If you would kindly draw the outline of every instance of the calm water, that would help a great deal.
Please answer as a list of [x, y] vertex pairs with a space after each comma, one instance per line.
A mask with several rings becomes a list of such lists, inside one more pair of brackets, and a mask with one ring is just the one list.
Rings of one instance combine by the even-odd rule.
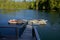
[[40, 17], [44, 19], [47, 19], [48, 20], [48, 24], [47, 25], [43, 25], [37, 26], [37, 31], [38, 29], [39, 36], [41, 40], [60, 40], [60, 13], [59, 12], [55, 12], [51, 11], [49, 12], [38, 12], [40, 13]]
[[[27, 19], [28, 20], [33, 19], [37, 19], [39, 17], [35, 10], [21, 10], [17, 12], [5, 13], [0, 13], [0, 24], [4, 25], [7, 24], [8, 20], [13, 19]], [[36, 15], [35, 16], [35, 14], [36, 14]]]
[[8, 20], [13, 19], [24, 19], [28, 20], [35, 19], [44, 19], [48, 20], [48, 24], [49, 23], [47, 26], [43, 25], [45, 26], [41, 26], [37, 27], [38, 32], [40, 36], [41, 40], [60, 40], [60, 12], [52, 11], [42, 11], [30, 10], [23, 10], [12, 12], [7, 12], [9, 13], [5, 12], [4, 14], [3, 10], [0, 10], [0, 26], [10, 26], [8, 24]]

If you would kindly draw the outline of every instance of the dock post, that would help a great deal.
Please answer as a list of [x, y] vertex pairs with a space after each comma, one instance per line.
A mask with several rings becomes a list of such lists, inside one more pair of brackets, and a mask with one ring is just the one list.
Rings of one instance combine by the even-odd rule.
[[16, 26], [16, 34], [18, 40], [19, 37], [19, 30]]

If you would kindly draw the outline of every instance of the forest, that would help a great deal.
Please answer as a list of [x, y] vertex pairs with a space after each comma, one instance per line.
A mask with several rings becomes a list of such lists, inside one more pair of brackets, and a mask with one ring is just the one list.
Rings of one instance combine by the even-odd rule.
[[18, 1], [20, 2], [16, 2], [11, 0], [1, 0], [0, 3], [0, 9], [32, 9], [36, 10], [34, 9], [39, 10], [59, 10], [60, 8], [60, 0], [34, 0], [36, 1], [33, 0], [29, 2], [25, 0], [21, 1], [23, 2]]
[[36, 9], [43, 10], [41, 9], [50, 10], [59, 10], [60, 8], [60, 0], [37, 0], [32, 4], [34, 5], [30, 8]]

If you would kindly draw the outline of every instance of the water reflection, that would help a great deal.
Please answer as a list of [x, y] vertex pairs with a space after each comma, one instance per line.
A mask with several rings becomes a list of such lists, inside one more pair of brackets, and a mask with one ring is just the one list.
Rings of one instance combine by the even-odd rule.
[[20, 9], [14, 10], [16, 9], [12, 10], [2, 9], [0, 9], [0, 24], [5, 24], [6, 23], [7, 25], [8, 20], [13, 19], [24, 19], [28, 20], [37, 19], [44, 19], [48, 20], [48, 21], [51, 25], [57, 27], [55, 26], [60, 26], [60, 20], [59, 22], [60, 18], [60, 12], [54, 11], [44, 11], [46, 10], [41, 11], [31, 10], [18, 10]]
[[20, 11], [20, 9], [0, 9], [0, 13], [4, 14], [14, 12]]
[[[60, 23], [59, 21], [60, 19], [60, 15], [59, 17], [60, 13], [60, 12], [54, 11], [42, 11], [30, 10], [23, 10], [19, 11], [19, 9], [15, 10], [14, 8], [13, 10], [11, 9], [6, 10], [8, 9], [0, 9], [0, 16], [1, 18], [0, 19], [3, 20], [6, 16], [6, 19], [11, 19], [9, 18], [14, 19], [45, 19], [49, 20], [52, 25], [58, 22], [59, 23]], [[7, 13], [7, 14], [6, 15], [6, 13]]]
[[38, 11], [39, 15], [40, 15], [40, 19], [43, 19], [41, 18], [46, 19], [47, 19], [51, 25], [56, 24], [56, 23], [60, 24], [60, 20], [59, 22], [60, 18], [60, 12], [58, 11], [48, 11], [42, 10], [44, 11]]
[[[10, 10], [7, 11], [3, 10], [5, 11], [0, 10], [0, 26], [5, 25], [3, 26], [8, 25], [8, 20], [13, 19], [24, 19], [28, 20], [39, 19], [44, 19], [48, 20], [48, 24], [46, 25], [41, 25], [38, 27], [37, 28], [38, 31], [40, 35], [42, 40], [46, 40], [44, 39], [48, 40], [59, 40], [60, 38], [59, 39], [60, 35], [60, 12], [54, 11], [43, 11], [29, 10], [21, 10], [16, 12], [14, 9], [14, 11]], [[49, 39], [47, 39], [47, 38], [48, 38]]]
[[48, 21], [49, 25], [47, 25], [41, 26], [41, 25], [37, 27], [38, 32], [40, 36], [41, 40], [60, 40], [59, 36], [60, 38], [60, 20], [59, 22], [60, 18], [60, 12], [54, 11], [47, 11], [49, 12], [42, 11], [42, 14], [40, 11], [42, 18], [49, 20]]

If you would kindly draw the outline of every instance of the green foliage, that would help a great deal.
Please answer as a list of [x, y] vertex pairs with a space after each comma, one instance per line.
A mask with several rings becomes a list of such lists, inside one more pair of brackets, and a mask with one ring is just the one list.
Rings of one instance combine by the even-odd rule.
[[60, 0], [36, 0], [35, 5], [36, 3], [36, 9], [38, 7], [39, 10], [44, 9], [46, 9], [51, 10], [51, 9], [55, 10], [59, 10], [60, 8]]
[[31, 5], [30, 5], [32, 9], [36, 9], [34, 8], [36, 7], [34, 2], [31, 2]]
[[5, 0], [1, 1], [0, 2], [0, 9], [27, 9], [28, 8], [30, 3], [28, 2], [17, 2], [9, 0], [7, 1], [8, 0], [3, 1]]
[[32, 0], [32, 2], [28, 2], [25, 0], [22, 1], [24, 2], [17, 2], [10, 0], [0, 0], [0, 9], [40, 9], [38, 10], [42, 9], [46, 9], [51, 10], [49, 9], [59, 10], [60, 8], [60, 0], [35, 0], [37, 1]]

